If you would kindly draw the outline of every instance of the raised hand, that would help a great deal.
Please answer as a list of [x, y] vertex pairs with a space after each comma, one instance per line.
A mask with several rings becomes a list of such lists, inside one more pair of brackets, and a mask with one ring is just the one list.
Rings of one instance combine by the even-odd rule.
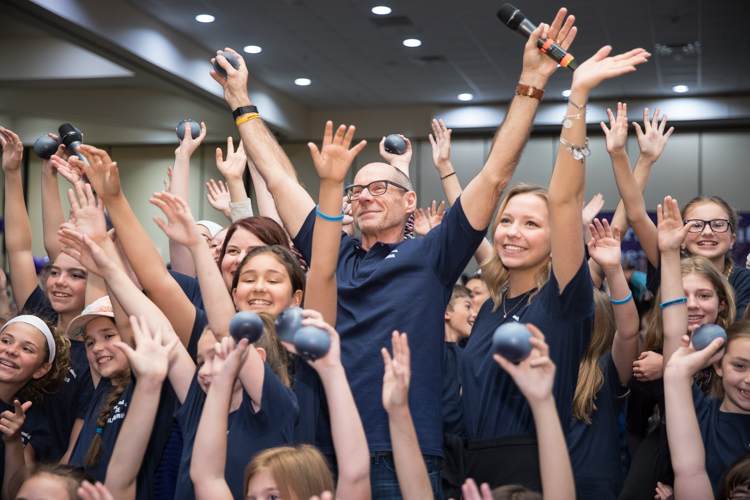
[[101, 247], [89, 237], [72, 229], [62, 228], [58, 233], [61, 242], [66, 246], [62, 248], [62, 252], [74, 258], [84, 266], [88, 270], [98, 276], [104, 278], [108, 268], [112, 262]]
[[255, 347], [249, 347], [249, 342], [247, 338], [243, 338], [236, 345], [234, 339], [228, 336], [215, 344], [215, 350], [216, 354], [212, 364], [212, 380], [225, 380], [233, 384], [247, 356], [247, 350]]
[[22, 439], [21, 433], [25, 420], [25, 412], [32, 406], [32, 402], [28, 401], [22, 404], [18, 399], [14, 399], [14, 412], [9, 411], [5, 411], [0, 414], [0, 432], [2, 432], [2, 438], [3, 442], [8, 443]]
[[679, 377], [690, 378], [696, 373], [708, 366], [720, 360], [723, 355], [724, 339], [720, 337], [715, 339], [705, 348], [697, 352], [690, 342], [690, 336], [684, 335], [681, 340], [681, 346], [671, 357], [668, 362], [665, 371], [665, 378], [672, 377]]
[[344, 214], [344, 218], [342, 221], [342, 229], [345, 233], [351, 237], [353, 237], [354, 233], [354, 229], [351, 203], [345, 195], [343, 198], [342, 209]]
[[492, 495], [490, 487], [488, 483], [483, 483], [481, 486], [481, 493], [474, 480], [470, 478], [468, 478], [462, 487], [463, 499], [466, 500], [492, 500]]
[[2, 157], [2, 168], [4, 172], [19, 171], [21, 162], [23, 155], [23, 145], [18, 135], [10, 130], [0, 126], [0, 143], [3, 152]]
[[639, 359], [633, 362], [633, 373], [636, 379], [641, 382], [657, 380], [663, 378], [663, 356], [660, 354], [653, 351], [645, 351], [640, 354]]
[[164, 192], [154, 194], [154, 198], [149, 199], [151, 203], [161, 209], [167, 217], [168, 223], [158, 217], [153, 217], [156, 223], [170, 239], [186, 247], [190, 247], [196, 245], [205, 245], [205, 241], [198, 230], [197, 226], [188, 206], [186, 202], [179, 197], [170, 193]]
[[55, 155], [50, 158], [50, 163], [56, 170], [63, 177], [69, 182], [74, 185], [82, 179], [82, 171], [78, 168], [74, 168], [65, 158]]
[[679, 251], [682, 243], [686, 237], [690, 227], [690, 224], [683, 224], [677, 201], [670, 196], [664, 198], [664, 204], [657, 206], [657, 234], [659, 250], [663, 253], [670, 252]]
[[390, 153], [385, 150], [385, 143], [386, 137], [383, 137], [379, 144], [379, 153], [386, 161], [386, 162], [402, 171], [408, 176], [410, 162], [412, 157], [413, 151], [410, 139], [400, 134], [399, 135], [405, 142], [407, 147], [405, 152], [401, 155]]
[[205, 184], [208, 190], [207, 195], [208, 202], [213, 208], [222, 213], [231, 221], [231, 210], [230, 208], [231, 196], [223, 181], [219, 180], [218, 183], [212, 179]]
[[594, 260], [605, 272], [609, 269], [618, 269], [621, 265], [621, 251], [620, 232], [617, 226], [610, 228], [608, 221], [605, 218], [602, 223], [595, 217], [594, 223], [589, 226], [592, 235], [592, 239], [588, 243], [589, 254]]
[[445, 201], [441, 201], [441, 203], [436, 207], [436, 201], [433, 199], [431, 207], [428, 207], [425, 212], [430, 224], [430, 228], [434, 228], [441, 223], [445, 213], [444, 210]]
[[115, 348], [119, 349], [126, 355], [131, 369], [140, 383], [146, 381], [162, 383], [168, 374], [169, 357], [172, 350], [180, 340], [176, 334], [168, 345], [163, 345], [163, 336], [165, 328], [171, 328], [171, 326], [160, 323], [154, 332], [150, 331], [145, 317], [130, 316], [130, 324], [133, 331], [136, 349], [131, 348], [126, 342], [119, 341], [113, 344]]
[[613, 47], [609, 46], [605, 46], [598, 51], [595, 55], [578, 66], [573, 75], [573, 79], [571, 89], [575, 94], [577, 91], [587, 93], [597, 86], [603, 81], [636, 70], [635, 66], [646, 62], [650, 54], [641, 48], [635, 49], [620, 55], [608, 57]]
[[659, 123], [659, 115], [660, 109], [656, 108], [653, 118], [649, 122], [649, 111], [646, 107], [644, 110], [644, 125], [642, 130], [640, 124], [633, 122], [635, 129], [641, 155], [652, 162], [656, 162], [666, 146], [667, 140], [674, 130], [674, 127], [671, 127], [665, 132], [667, 117], [665, 113]]
[[308, 145], [316, 170], [322, 182], [327, 181], [338, 183], [342, 183], [353, 160], [366, 144], [365, 140], [360, 141], [357, 145], [349, 149], [355, 130], [353, 125], [347, 129], [345, 125], [340, 125], [333, 136], [332, 121], [327, 121], [325, 129], [324, 138], [321, 150], [311, 141]]
[[[531, 35], [525, 46], [523, 58], [523, 74], [528, 75], [534, 74], [542, 78], [544, 83], [556, 69], [558, 65], [556, 61], [544, 54], [537, 46], [537, 42], [540, 37], [544, 39], [549, 38], [555, 40], [558, 45], [567, 51], [575, 38], [578, 30], [574, 25], [575, 17], [571, 15], [566, 18], [567, 9], [561, 7], [551, 25], [541, 23]], [[530, 86], [537, 83], [522, 75], [522, 82]]]
[[222, 56], [218, 56], [221, 51], [217, 52], [217, 57], [210, 60], [213, 65], [215, 59], [218, 59], [219, 65], [227, 72], [227, 78], [225, 79], [220, 76], [213, 70], [209, 73], [215, 81], [222, 85], [225, 99], [230, 106], [232, 110], [242, 106], [247, 106], [251, 105], [251, 101], [248, 95], [247, 88], [248, 72], [246, 64], [243, 58], [239, 53], [228, 47], [223, 50], [234, 54], [240, 64], [237, 70]]
[[71, 210], [71, 216], [68, 222], [64, 223], [61, 228], [71, 229], [81, 234], [85, 234], [99, 244], [107, 237], [106, 221], [105, 217], [103, 204], [99, 203], [97, 199], [94, 195], [90, 184], [83, 185], [80, 180], [74, 184], [75, 194], [73, 189], [68, 189], [68, 198], [70, 202]]
[[172, 177], [173, 173], [173, 167], [168, 165], [167, 172], [168, 179], [163, 181], [165, 187], [164, 191], [171, 192]]
[[84, 479], [77, 491], [78, 496], [83, 500], [115, 500], [114, 496], [111, 493], [102, 483], [97, 481], [94, 485]]
[[585, 205], [582, 211], [582, 222], [584, 227], [589, 226], [604, 206], [604, 199], [602, 194], [598, 193], [593, 197], [589, 203]]
[[74, 167], [84, 171], [97, 195], [104, 199], [117, 196], [121, 193], [121, 188], [118, 168], [117, 163], [112, 161], [108, 154], [104, 151], [89, 145], [82, 145], [78, 147], [78, 151], [83, 154], [89, 163], [89, 165], [84, 164], [81, 160], [74, 156], [69, 159], [70, 164]]
[[545, 341], [545, 337], [539, 329], [531, 324], [526, 324], [533, 336], [529, 341], [533, 347], [529, 356], [517, 365], [507, 360], [497, 353], [492, 357], [514, 380], [519, 389], [530, 403], [542, 401], [551, 396], [556, 367], [549, 357], [549, 347]]
[[607, 110], [610, 122], [610, 128], [608, 128], [604, 122], [599, 122], [606, 136], [606, 145], [607, 151], [611, 154], [622, 151], [625, 147], [627, 139], [628, 128], [627, 109], [627, 104], [618, 102], [617, 113], [616, 118], [610, 109]]
[[674, 491], [672, 487], [668, 485], [664, 484], [658, 481], [655, 490], [656, 493], [654, 497], [655, 500], [674, 500]]
[[430, 231], [431, 227], [429, 219], [425, 213], [425, 209], [417, 208], [413, 214], [414, 218], [414, 231], [417, 236], [424, 236]]
[[444, 124], [442, 120], [437, 120], [433, 119], [431, 123], [433, 134], [428, 135], [432, 148], [433, 162], [438, 171], [442, 173], [442, 171], [451, 169], [450, 154], [452, 129], [448, 129]]
[[194, 139], [192, 137], [190, 122], [185, 122], [185, 130], [184, 139], [180, 140], [180, 146], [175, 151], [175, 157], [181, 156], [189, 159], [202, 142], [206, 135], [207, 131], [205, 123], [201, 122], [200, 127], [201, 131], [198, 137]]
[[216, 166], [220, 173], [228, 180], [241, 180], [243, 176], [247, 163], [247, 156], [241, 140], [236, 149], [234, 147], [231, 135], [227, 141], [227, 155], [226, 160], [223, 159], [221, 147], [216, 149]]
[[411, 373], [410, 370], [410, 352], [406, 333], [399, 334], [398, 330], [392, 333], [392, 339], [393, 359], [386, 348], [381, 349], [385, 367], [383, 382], [383, 391], [382, 395], [384, 408], [389, 412], [397, 408], [408, 406], [408, 397]]

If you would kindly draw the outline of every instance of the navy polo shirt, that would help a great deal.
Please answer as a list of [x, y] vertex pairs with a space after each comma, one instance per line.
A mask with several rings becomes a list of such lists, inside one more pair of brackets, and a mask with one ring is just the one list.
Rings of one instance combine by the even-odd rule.
[[461, 398], [461, 383], [459, 371], [459, 366], [463, 352], [463, 347], [454, 342], [445, 342], [443, 361], [442, 405], [443, 423], [443, 430], [444, 434], [450, 434], [460, 436], [465, 436]]
[[205, 309], [199, 284], [198, 280], [196, 278], [171, 270], [168, 271], [172, 277], [180, 286], [185, 294], [197, 309]]
[[611, 352], [599, 359], [599, 366], [603, 373], [603, 385], [596, 395], [594, 402], [596, 409], [590, 414], [591, 424], [587, 424], [583, 421], [573, 417], [571, 426], [567, 439], [571, 463], [574, 475], [577, 496], [578, 500], [617, 500], [625, 482], [622, 473], [619, 437], [619, 417], [629, 388], [622, 385]]
[[[396, 243], [376, 243], [368, 252], [362, 248], [360, 239], [342, 235], [337, 268], [338, 306], [336, 328], [341, 337], [341, 358], [364, 426], [370, 452], [391, 450], [387, 415], [382, 404], [383, 361], [379, 350], [383, 347], [391, 348], [391, 335], [394, 330], [408, 333], [411, 347], [412, 387], [419, 388], [409, 393], [411, 413], [416, 424], [422, 454], [442, 456], [442, 375], [441, 371], [444, 339], [444, 313], [455, 284], [481, 242], [486, 230], [474, 230], [466, 217], [459, 197], [440, 225], [431, 230], [424, 238], [409, 239]], [[313, 208], [293, 242], [308, 263], [314, 264], [315, 255], [311, 255], [312, 237], [316, 214]], [[318, 444], [324, 453], [330, 454], [334, 452], [330, 436], [318, 434]]]
[[487, 300], [479, 312], [462, 359], [473, 361], [460, 364], [463, 393], [462, 401], [467, 435], [470, 439], [487, 439], [502, 436], [535, 433], [532, 410], [512, 379], [493, 359], [492, 337], [497, 327], [504, 323], [518, 321], [535, 325], [544, 333], [556, 371], [553, 392], [563, 431], [567, 433], [572, 416], [572, 403], [577, 383], [579, 366], [582, 355], [590, 340], [594, 311], [592, 283], [587, 262], [583, 260], [578, 271], [561, 294], [554, 272], [527, 307], [524, 294], [506, 300], [506, 310], [511, 311], [505, 319], [502, 306], [493, 312], [493, 301]]
[[720, 481], [725, 471], [737, 458], [750, 451], [750, 415], [724, 412], [719, 410], [723, 400], [706, 396], [697, 385], [693, 383], [692, 392], [697, 418], [706, 453], [706, 470], [715, 494], [720, 486]]
[[[99, 462], [93, 467], [85, 467], [85, 457], [92, 441], [96, 435], [97, 421], [101, 410], [113, 388], [110, 379], [102, 378], [97, 387], [87, 413], [84, 424], [69, 460], [70, 465], [81, 466], [98, 481], [105, 482], [108, 466], [134, 392], [135, 382], [131, 381], [113, 408], [107, 423], [102, 432], [103, 446]], [[169, 382], [165, 381], [163, 385], [156, 417], [150, 439], [137, 478], [136, 497], [140, 500], [153, 500], [154, 486], [154, 475], [161, 460], [163, 450], [171, 433], [176, 397]]]
[[[235, 500], [244, 500], [244, 470], [254, 455], [263, 450], [279, 446], [288, 445], [294, 442], [294, 429], [299, 413], [296, 397], [292, 391], [281, 383], [268, 364], [263, 363], [265, 366], [261, 407], [258, 413], [254, 411], [251, 399], [243, 389], [243, 401], [237, 410], [229, 414], [227, 440], [227, 450], [225, 478]], [[175, 498], [182, 500], [190, 500], [195, 498], [193, 484], [190, 478], [190, 470], [195, 438], [207, 396], [198, 383], [196, 370], [187, 395], [182, 405], [175, 414], [175, 419], [179, 422], [183, 436], [183, 452], [179, 470]]]
[[[25, 414], [25, 420], [21, 432], [21, 437], [24, 449], [30, 443], [34, 450], [38, 461], [40, 456], [44, 456], [48, 454], [48, 450], [50, 443], [50, 430], [46, 420], [41, 411], [33, 404]], [[0, 438], [0, 482], [2, 482], [4, 477], [5, 461], [5, 442]], [[15, 406], [0, 399], [0, 413], [7, 411], [15, 414]]]

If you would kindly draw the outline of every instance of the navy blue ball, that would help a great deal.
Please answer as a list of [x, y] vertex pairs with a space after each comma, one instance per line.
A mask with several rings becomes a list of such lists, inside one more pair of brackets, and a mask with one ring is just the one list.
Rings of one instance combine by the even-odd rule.
[[264, 329], [262, 320], [257, 314], [251, 311], [240, 311], [235, 314], [230, 322], [229, 329], [230, 335], [238, 342], [243, 338], [247, 338], [251, 344], [259, 340], [263, 333]]
[[513, 363], [519, 363], [528, 357], [532, 350], [532, 346], [529, 342], [532, 335], [524, 323], [513, 322], [500, 325], [493, 335], [493, 347], [497, 353]]
[[405, 141], [402, 137], [397, 134], [391, 134], [386, 137], [384, 144], [384, 147], [387, 152], [394, 154], [401, 155], [405, 153], [407, 149], [407, 145]]
[[705, 324], [697, 328], [692, 335], [692, 341], [693, 347], [697, 350], [703, 350], [716, 338], [722, 337], [726, 345], [727, 337], [725, 330], [720, 325], [710, 324]]
[[[239, 69], [239, 62], [235, 55], [229, 52], [220, 52], [216, 57], [221, 56], [225, 57], [235, 70]], [[213, 65], [215, 72], [220, 76], [225, 79], [227, 78], [227, 74], [223, 67], [222, 68], [217, 59], [215, 58]]]
[[180, 140], [184, 140], [185, 134], [185, 124], [189, 122], [190, 124], [191, 135], [193, 139], [197, 139], [201, 132], [201, 128], [200, 124], [191, 119], [181, 120], [176, 129], [176, 134]]
[[56, 153], [59, 145], [57, 141], [48, 135], [45, 135], [36, 140], [34, 144], [34, 150], [35, 154], [41, 158], [46, 160]]
[[276, 318], [275, 323], [276, 334], [281, 341], [293, 343], [294, 341], [294, 336], [298, 329], [300, 329], [303, 318], [302, 313], [303, 309], [299, 307], [294, 306], [284, 309]]
[[307, 360], [315, 360], [324, 356], [328, 353], [331, 344], [330, 337], [327, 331], [311, 325], [301, 327], [297, 330], [294, 336], [294, 345], [298, 354]]

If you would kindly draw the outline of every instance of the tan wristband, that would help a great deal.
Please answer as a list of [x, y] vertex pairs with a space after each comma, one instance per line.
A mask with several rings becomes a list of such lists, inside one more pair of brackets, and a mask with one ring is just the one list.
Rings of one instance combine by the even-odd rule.
[[516, 95], [520, 95], [525, 96], [536, 99], [540, 101], [543, 99], [544, 94], [544, 90], [528, 85], [519, 82], [516, 89]]

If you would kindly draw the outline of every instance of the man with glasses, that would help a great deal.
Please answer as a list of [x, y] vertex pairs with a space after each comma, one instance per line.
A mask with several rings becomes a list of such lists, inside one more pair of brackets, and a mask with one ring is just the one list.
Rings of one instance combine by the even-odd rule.
[[[484, 237], [494, 211], [513, 173], [529, 134], [539, 102], [539, 91], [532, 96], [519, 93], [514, 98], [496, 137], [484, 168], [468, 185], [440, 224], [423, 238], [404, 240], [404, 230], [408, 217], [417, 208], [417, 197], [407, 176], [389, 163], [370, 163], [358, 171], [352, 184], [346, 187], [346, 196], [351, 200], [354, 223], [361, 232], [361, 238], [352, 238], [342, 234], [337, 270], [338, 298], [337, 329], [341, 337], [341, 357], [366, 433], [371, 454], [371, 478], [373, 498], [401, 498], [392, 452], [387, 416], [381, 400], [383, 369], [380, 349], [389, 346], [393, 330], [409, 333], [411, 352], [411, 379], [410, 406], [420, 444], [436, 498], [442, 498], [440, 464], [442, 455], [441, 372], [444, 337], [444, 313], [455, 284]], [[313, 228], [316, 220], [315, 203], [299, 182], [289, 159], [261, 119], [239, 119], [238, 127], [249, 158], [266, 181], [286, 230], [306, 260], [310, 263]], [[224, 87], [226, 100], [236, 113], [257, 113], [247, 93], [247, 69], [241, 55], [234, 52], [240, 62], [238, 71], [223, 61], [228, 74], [227, 80], [217, 79]], [[521, 77], [525, 85], [542, 90], [550, 73], [549, 68], [535, 65], [531, 58], [543, 58], [532, 39], [527, 45], [525, 67]], [[301, 425], [318, 429], [315, 444], [331, 457], [334, 453], [328, 424], [324, 417]], [[315, 390], [316, 384], [301, 374], [295, 374], [295, 388], [302, 407], [307, 398], [301, 391]], [[305, 419], [306, 409], [301, 407], [301, 420]]]

